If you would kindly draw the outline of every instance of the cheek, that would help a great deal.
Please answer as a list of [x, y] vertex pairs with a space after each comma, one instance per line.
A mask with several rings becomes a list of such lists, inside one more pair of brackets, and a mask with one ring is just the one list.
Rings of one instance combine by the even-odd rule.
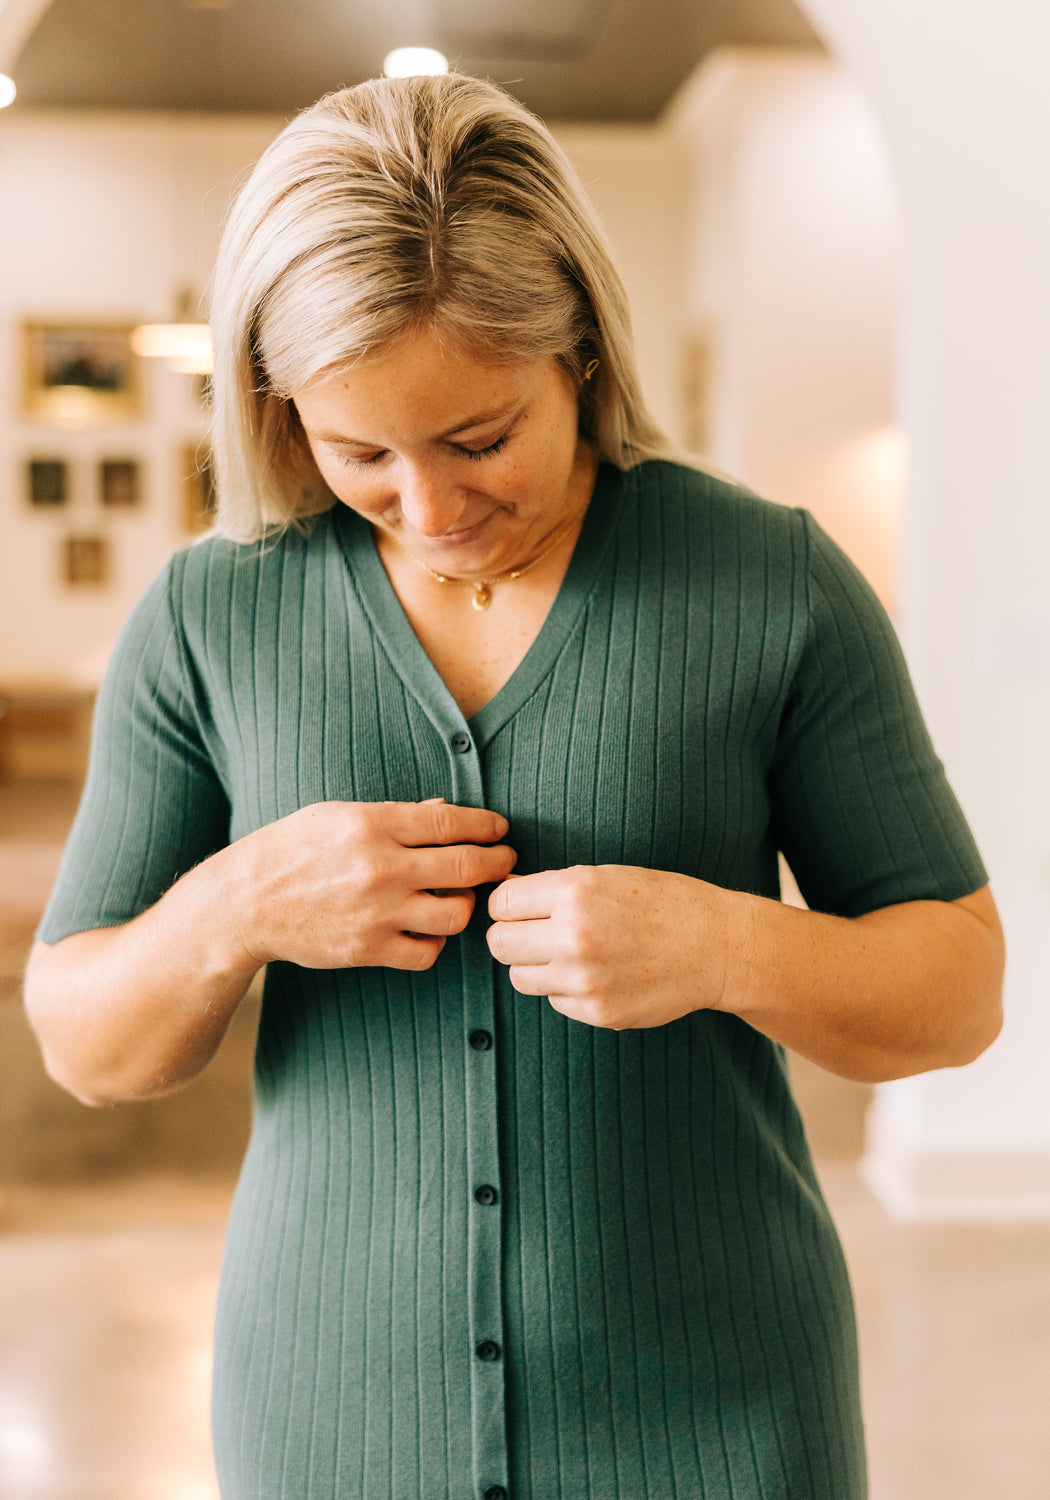
[[311, 446], [311, 451], [318, 469], [326, 484], [339, 499], [354, 509], [365, 509], [376, 494], [378, 486], [374, 477], [366, 472], [360, 472], [342, 463], [330, 454], [318, 451]]

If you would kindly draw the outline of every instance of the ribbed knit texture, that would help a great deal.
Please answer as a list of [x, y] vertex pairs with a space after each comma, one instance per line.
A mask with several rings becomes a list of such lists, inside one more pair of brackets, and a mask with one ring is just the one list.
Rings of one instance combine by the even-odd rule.
[[[614, 1033], [567, 1021], [541, 999], [518, 996], [486, 952], [483, 911], [429, 972], [313, 972], [276, 962], [268, 972], [257, 1057], [254, 1129], [230, 1223], [217, 1326], [213, 1424], [224, 1500], [469, 1500], [501, 1485], [514, 1500], [861, 1500], [866, 1493], [852, 1309], [843, 1259], [813, 1172], [780, 1049], [734, 1017], [701, 1011], [660, 1029]], [[920, 720], [894, 636], [869, 588], [810, 519], [683, 468], [651, 463], [624, 476], [604, 467], [569, 573], [538, 639], [510, 682], [467, 724], [409, 628], [362, 521], [343, 507], [267, 549], [208, 541], [175, 557], [127, 626], [101, 697], [89, 785], [41, 936], [124, 922], [220, 844], [314, 801], [445, 798], [504, 812], [523, 873], [581, 862], [652, 866], [775, 897], [779, 846], [812, 906], [849, 916], [914, 897], [954, 899], [982, 885], [986, 875]]]

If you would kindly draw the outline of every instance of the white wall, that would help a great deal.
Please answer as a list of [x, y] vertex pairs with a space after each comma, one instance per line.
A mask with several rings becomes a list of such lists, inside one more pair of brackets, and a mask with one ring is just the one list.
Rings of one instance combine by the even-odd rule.
[[805, 8], [866, 89], [888, 133], [908, 227], [901, 414], [911, 442], [911, 479], [905, 525], [900, 605], [905, 641], [933, 730], [982, 845], [1008, 932], [1007, 1021], [1001, 1041], [971, 1068], [907, 1081], [881, 1091], [868, 1171], [889, 1202], [908, 1215], [1050, 1215], [1050, 1109], [1045, 1071], [1050, 1048], [1050, 584], [1050, 505], [1047, 501], [1047, 439], [1050, 384], [1050, 92], [1046, 87], [1050, 8], [1018, 0], [882, 0], [805, 0]]
[[893, 597], [903, 470], [900, 433], [895, 432], [893, 382], [898, 334], [900, 226], [893, 174], [878, 121], [858, 86], [831, 61], [799, 53], [730, 48], [714, 54], [678, 95], [669, 122], [689, 154], [690, 209], [687, 296], [689, 325], [706, 339], [710, 355], [710, 456], [715, 465], [779, 501], [807, 506], [861, 566], [888, 603]]
[[686, 200], [681, 187], [686, 168], [685, 143], [663, 127], [554, 125], [554, 132], [581, 177], [609, 233], [631, 303], [636, 351], [641, 383], [654, 417], [675, 442], [681, 442], [682, 419], [681, 384], [682, 375]]

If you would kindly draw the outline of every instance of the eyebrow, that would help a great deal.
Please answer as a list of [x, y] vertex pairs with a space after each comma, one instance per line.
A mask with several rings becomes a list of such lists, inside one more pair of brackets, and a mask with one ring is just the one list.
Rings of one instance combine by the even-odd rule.
[[[476, 427], [480, 427], [497, 420], [515, 418], [528, 402], [514, 402], [473, 415], [437, 435], [437, 441], [444, 441], [458, 434]], [[309, 434], [317, 440], [338, 445], [351, 445], [366, 448], [383, 446], [366, 439], [361, 439], [343, 434], [324, 431], [313, 431]]]

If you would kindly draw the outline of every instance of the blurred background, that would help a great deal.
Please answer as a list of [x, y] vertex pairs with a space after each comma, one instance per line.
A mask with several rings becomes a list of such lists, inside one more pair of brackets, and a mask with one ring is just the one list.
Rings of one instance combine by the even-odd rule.
[[237, 181], [292, 113], [326, 91], [376, 74], [395, 45], [439, 46], [456, 67], [499, 80], [552, 125], [605, 219], [631, 294], [641, 376], [653, 411], [677, 443], [778, 501], [807, 505], [863, 568], [897, 619], [932, 731], [991, 869], [1010, 944], [1007, 1030], [976, 1066], [870, 1090], [795, 1064], [798, 1094], [857, 1285], [875, 1500], [1048, 1500], [1050, 1441], [1042, 1418], [1050, 1385], [1050, 1112], [1042, 1067], [1050, 1046], [1046, 950], [1050, 927], [1050, 525], [1044, 448], [1050, 407], [1050, 103], [1040, 71], [1050, 50], [1050, 15], [1021, 0], [806, 0], [404, 0], [0, 0], [0, 99], [18, 90], [0, 114], [0, 1496], [14, 1500], [216, 1500], [206, 1434], [210, 1327], [226, 1206], [246, 1137], [255, 1003], [248, 999], [211, 1069], [185, 1093], [148, 1104], [88, 1112], [46, 1080], [19, 1006], [20, 970], [76, 804], [95, 690], [120, 622], [165, 558], [208, 525], [206, 290], [223, 215]]

